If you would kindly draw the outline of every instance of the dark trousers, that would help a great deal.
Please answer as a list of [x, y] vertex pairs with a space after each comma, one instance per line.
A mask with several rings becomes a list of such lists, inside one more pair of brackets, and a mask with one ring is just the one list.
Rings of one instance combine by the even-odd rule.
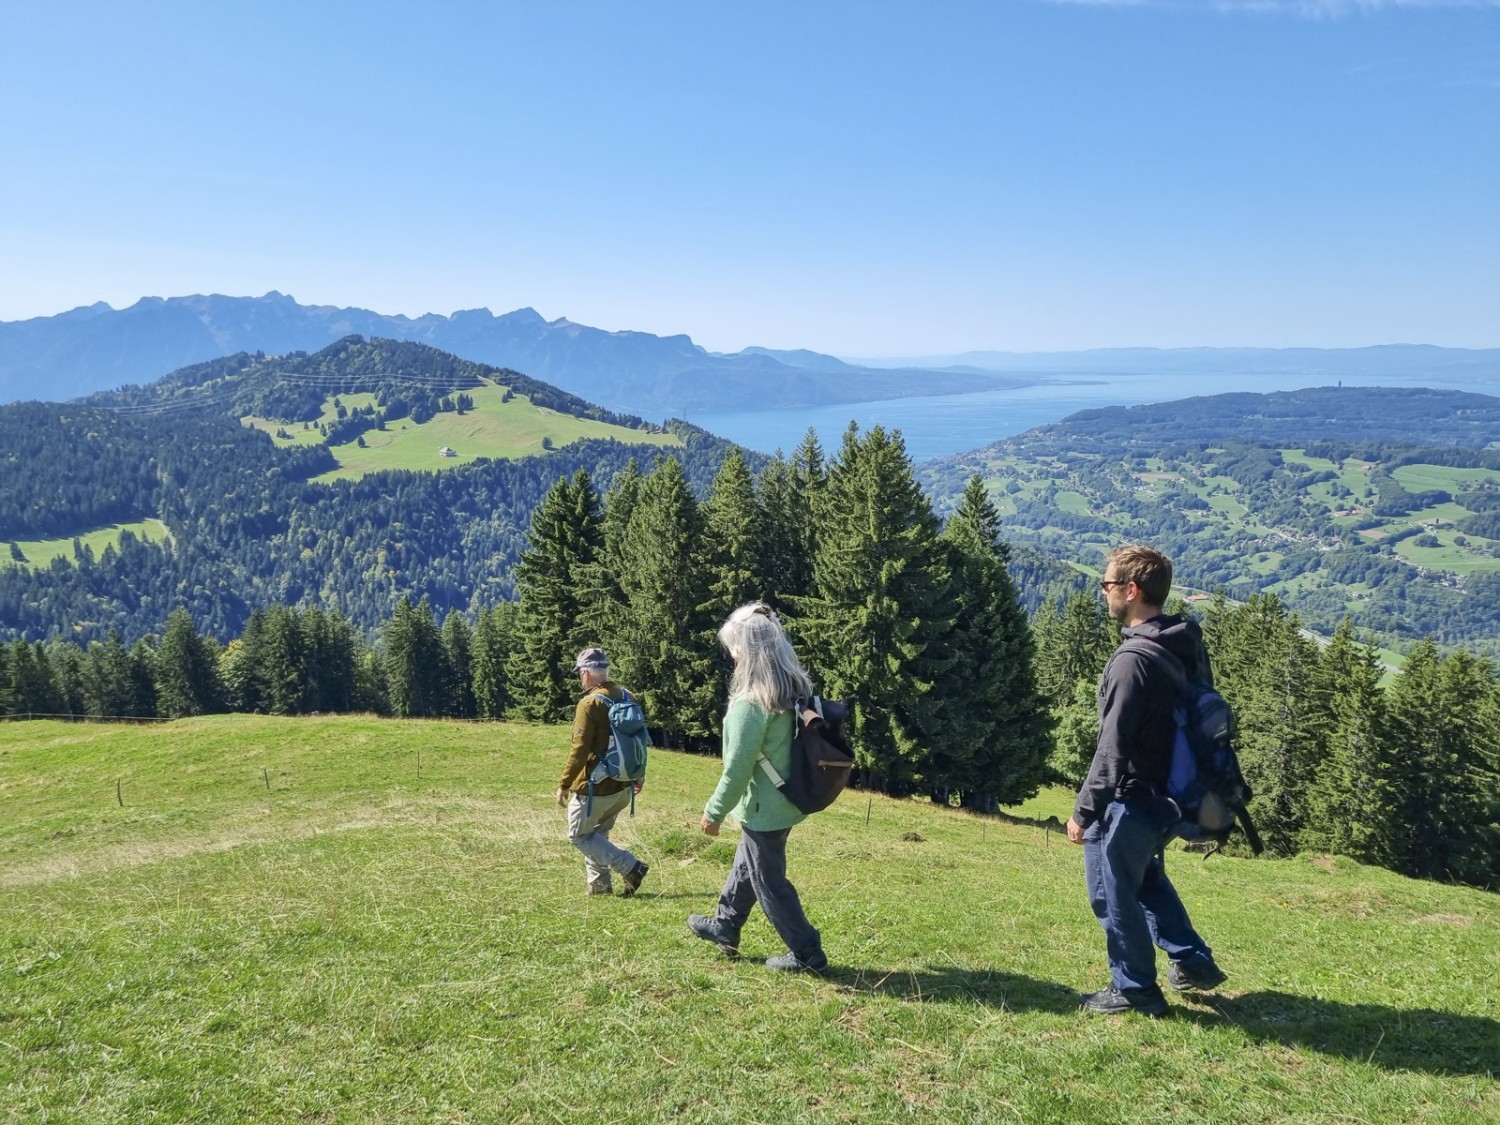
[[816, 960], [821, 954], [820, 933], [808, 922], [796, 890], [786, 877], [786, 845], [790, 829], [762, 832], [743, 827], [733, 866], [719, 899], [716, 918], [729, 933], [738, 935], [757, 901], [788, 950], [804, 960]]
[[1103, 818], [1086, 829], [1084, 840], [1085, 873], [1091, 904], [1106, 936], [1107, 951], [1114, 987], [1122, 989], [1152, 988], [1156, 985], [1155, 946], [1161, 947], [1174, 962], [1213, 956], [1210, 949], [1194, 929], [1181, 899], [1166, 874], [1160, 852], [1165, 842], [1164, 821], [1149, 802], [1115, 801], [1107, 806]]

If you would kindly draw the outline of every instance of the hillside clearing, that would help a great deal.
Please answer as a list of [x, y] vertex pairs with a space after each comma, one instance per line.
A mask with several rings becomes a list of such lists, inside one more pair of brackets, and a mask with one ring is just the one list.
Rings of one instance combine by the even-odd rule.
[[[653, 865], [638, 899], [589, 898], [551, 797], [564, 728], [239, 715], [141, 728], [25, 723], [0, 725], [0, 874], [4, 989], [0, 991], [0, 1120], [38, 1122], [237, 1121], [1053, 1121], [1491, 1121], [1500, 1111], [1500, 1026], [1495, 990], [1478, 986], [1494, 956], [1500, 901], [1482, 892], [1409, 880], [1328, 857], [1278, 862], [1171, 855], [1173, 875], [1232, 980], [1217, 997], [1175, 998], [1172, 1019], [1081, 1018], [1074, 994], [1103, 982], [1103, 942], [1083, 896], [1080, 852], [1044, 829], [855, 792], [792, 836], [792, 873], [836, 967], [827, 980], [775, 978], [757, 962], [780, 949], [759, 916], [745, 933], [745, 960], [729, 962], [684, 929], [687, 912], [710, 910], [734, 846], [696, 833], [696, 815], [718, 772], [716, 760], [657, 752], [638, 813], [616, 835]], [[1038, 820], [1067, 804], [1054, 792], [1021, 811]]]

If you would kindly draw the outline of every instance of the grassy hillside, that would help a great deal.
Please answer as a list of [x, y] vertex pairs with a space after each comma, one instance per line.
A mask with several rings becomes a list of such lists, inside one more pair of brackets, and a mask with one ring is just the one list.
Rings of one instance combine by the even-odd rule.
[[[681, 447], [682, 441], [674, 435], [629, 428], [567, 414], [534, 404], [528, 395], [515, 394], [506, 402], [506, 388], [493, 382], [465, 391], [473, 400], [474, 408], [462, 414], [446, 412], [420, 423], [408, 417], [390, 424], [387, 429], [366, 431], [359, 440], [330, 446], [339, 466], [314, 480], [358, 479], [368, 474], [386, 469], [441, 470], [468, 464], [480, 458], [513, 458], [539, 454], [585, 438], [615, 439], [630, 444]], [[251, 415], [242, 421], [271, 434], [278, 445], [320, 444], [325, 440], [317, 425], [336, 423], [340, 404], [348, 411], [373, 405], [376, 397], [370, 393], [327, 396], [320, 419], [305, 424], [281, 423]], [[451, 447], [456, 456], [441, 456], [438, 450]]]
[[74, 557], [74, 540], [78, 539], [91, 550], [97, 559], [107, 547], [119, 545], [121, 533], [127, 530], [143, 541], [161, 543], [171, 539], [170, 532], [160, 520], [148, 519], [87, 530], [75, 536], [56, 538], [14, 541], [25, 557], [24, 563], [14, 559], [8, 545], [0, 549], [0, 568], [10, 565], [49, 566], [55, 557], [71, 563]]
[[1154, 453], [1078, 453], [1036, 431], [1030, 440], [1005, 443], [922, 470], [942, 505], [953, 503], [968, 472], [984, 476], [1011, 539], [1034, 543], [1062, 557], [1098, 563], [1108, 548], [1123, 541], [1149, 541], [1174, 556], [1179, 589], [1210, 592], [1223, 587], [1233, 598], [1261, 592], [1280, 595], [1308, 624], [1330, 633], [1345, 614], [1388, 646], [1403, 645], [1430, 633], [1445, 643], [1500, 654], [1500, 609], [1491, 595], [1500, 573], [1500, 523], [1491, 526], [1483, 504], [1500, 495], [1500, 468], [1451, 467], [1440, 462], [1450, 451], [1406, 448], [1383, 461], [1318, 456], [1305, 445], [1278, 448], [1230, 442], [1212, 446], [1177, 446]]
[[744, 935], [746, 959], [731, 963], [684, 929], [687, 912], [710, 910], [734, 844], [701, 837], [693, 823], [718, 771], [716, 761], [658, 752], [638, 815], [617, 833], [653, 865], [638, 899], [589, 898], [550, 794], [566, 732], [545, 727], [230, 717], [143, 728], [0, 725], [0, 1121], [23, 1122], [1020, 1121], [1245, 1121], [1484, 1122], [1500, 1116], [1500, 1000], [1488, 984], [1500, 921], [1500, 899], [1476, 891], [1414, 882], [1331, 858], [1276, 862], [1169, 857], [1182, 891], [1232, 979], [1216, 998], [1176, 1000], [1169, 1020], [1082, 1018], [1074, 994], [1104, 983], [1103, 941], [1082, 895], [1080, 852], [1040, 829], [853, 793], [791, 837], [791, 869], [836, 968], [826, 980], [773, 977], [757, 960], [781, 950], [759, 915]]

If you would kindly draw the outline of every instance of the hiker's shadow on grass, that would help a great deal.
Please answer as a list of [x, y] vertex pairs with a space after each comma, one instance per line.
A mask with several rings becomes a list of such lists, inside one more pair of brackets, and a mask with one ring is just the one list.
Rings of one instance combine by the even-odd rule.
[[912, 969], [858, 968], [835, 964], [825, 978], [846, 992], [918, 1002], [963, 1002], [984, 1004], [997, 1009], [1014, 1011], [1037, 1010], [1058, 1013], [1076, 1013], [1079, 1001], [1077, 992], [1057, 983], [998, 971], [929, 966]]
[[1372, 1063], [1388, 1069], [1412, 1070], [1451, 1075], [1490, 1075], [1500, 1070], [1500, 1022], [1490, 1018], [1428, 1009], [1405, 1009], [1375, 1004], [1349, 1004], [1274, 991], [1259, 991], [1233, 997], [1202, 997], [1208, 1008], [1175, 1007], [1175, 1012], [1208, 1027], [1228, 1022], [1257, 1039]]

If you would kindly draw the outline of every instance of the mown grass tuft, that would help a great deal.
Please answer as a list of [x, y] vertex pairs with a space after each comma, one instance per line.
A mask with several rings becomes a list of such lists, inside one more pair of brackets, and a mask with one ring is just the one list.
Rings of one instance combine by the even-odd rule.
[[742, 960], [729, 961], [685, 930], [686, 914], [710, 909], [733, 853], [733, 832], [714, 842], [696, 832], [697, 814], [717, 774], [717, 761], [658, 751], [635, 819], [622, 819], [617, 836], [653, 866], [636, 899], [590, 898], [551, 796], [566, 734], [562, 728], [321, 718], [221, 717], [141, 729], [33, 723], [0, 726], [0, 1119], [19, 1122], [1016, 1121], [1020, 1122], [1493, 1121], [1500, 1112], [1500, 1017], [1493, 980], [1500, 905], [1492, 894], [1414, 881], [1329, 856], [1277, 862], [1170, 855], [1172, 873], [1232, 980], [1217, 996], [1175, 998], [1171, 1019], [1081, 1018], [1075, 993], [1104, 983], [1103, 942], [1083, 897], [1080, 854], [1044, 825], [1067, 801], [1045, 793], [1008, 822], [856, 793], [792, 834], [791, 870], [836, 967], [826, 980], [773, 976], [757, 961], [781, 950], [760, 917], [745, 932]]

